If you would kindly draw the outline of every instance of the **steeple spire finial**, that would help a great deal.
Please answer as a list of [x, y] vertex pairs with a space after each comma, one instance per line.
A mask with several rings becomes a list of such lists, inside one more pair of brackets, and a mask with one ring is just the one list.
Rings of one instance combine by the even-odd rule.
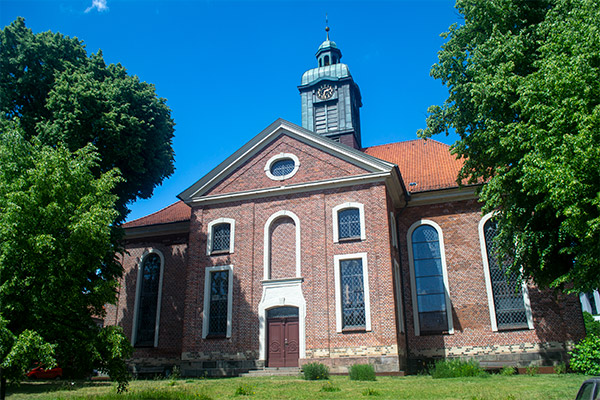
[[330, 29], [328, 25], [328, 16], [326, 12], [326, 25], [325, 29], [326, 33], [326, 39], [327, 41], [331, 40], [329, 38], [329, 31]]

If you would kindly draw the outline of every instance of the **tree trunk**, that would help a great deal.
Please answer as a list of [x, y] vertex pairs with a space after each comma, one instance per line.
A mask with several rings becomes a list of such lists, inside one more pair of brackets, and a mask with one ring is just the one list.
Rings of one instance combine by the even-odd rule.
[[3, 374], [2, 368], [0, 368], [0, 400], [5, 400], [6, 394], [6, 379]]

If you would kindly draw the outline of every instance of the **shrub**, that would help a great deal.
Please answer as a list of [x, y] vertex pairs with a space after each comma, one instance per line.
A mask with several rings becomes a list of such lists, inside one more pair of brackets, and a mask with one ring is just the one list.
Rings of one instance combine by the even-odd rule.
[[554, 366], [554, 371], [557, 375], [561, 375], [566, 373], [566, 365], [564, 362], [560, 362]]
[[451, 359], [449, 360], [440, 360], [436, 362], [430, 370], [430, 374], [434, 379], [439, 378], [465, 377], [482, 376], [487, 376], [487, 375], [480, 366], [478, 361], [474, 360], [469, 360]]
[[512, 366], [505, 366], [499, 371], [500, 375], [505, 376], [511, 376], [515, 374], [515, 368]]
[[350, 367], [349, 372], [349, 376], [350, 380], [365, 381], [376, 381], [375, 371], [372, 365], [368, 364], [355, 364]]
[[588, 335], [600, 336], [600, 321], [596, 321], [592, 315], [593, 314], [591, 314], [587, 312], [583, 312], [584, 322], [587, 336]]
[[600, 375], [600, 336], [589, 335], [577, 344], [572, 352], [570, 352], [571, 357], [570, 366], [572, 370], [589, 375]]
[[325, 380], [329, 379], [329, 368], [321, 363], [314, 362], [310, 363], [304, 365], [302, 369], [304, 374], [304, 380]]
[[255, 394], [254, 388], [252, 386], [246, 385], [239, 385], [234, 394], [237, 396], [244, 395], [244, 396], [251, 395]]
[[539, 367], [536, 365], [531, 365], [527, 367], [526, 368], [526, 374], [530, 376], [534, 376], [538, 374], [539, 372]]
[[339, 387], [335, 386], [330, 382], [330, 381], [323, 385], [320, 391], [323, 392], [338, 392], [342, 390]]
[[377, 396], [381, 394], [376, 390], [371, 388], [367, 388], [362, 392], [363, 396]]

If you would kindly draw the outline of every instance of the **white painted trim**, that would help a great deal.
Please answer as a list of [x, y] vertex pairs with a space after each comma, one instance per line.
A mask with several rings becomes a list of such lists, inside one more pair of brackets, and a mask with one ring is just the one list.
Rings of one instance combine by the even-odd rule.
[[330, 140], [282, 119], [278, 119], [266, 128], [207, 174], [177, 196], [188, 204], [193, 197], [200, 197], [235, 168], [249, 159], [278, 137], [283, 134], [301, 141], [353, 164], [372, 172], [383, 171], [389, 172], [394, 168], [394, 164], [388, 162], [366, 154], [357, 150]]
[[340, 260], [356, 259], [360, 258], [362, 260], [363, 272], [363, 285], [365, 309], [365, 331], [372, 331], [371, 320], [369, 281], [367, 257], [367, 253], [355, 253], [353, 254], [334, 255], [334, 270], [335, 284], [336, 306], [336, 330], [339, 334], [343, 332], [342, 319], [342, 308], [341, 299], [342, 297], [341, 286]]
[[397, 225], [396, 220], [394, 212], [389, 212], [390, 218], [390, 224], [391, 236], [392, 244], [394, 248], [398, 248], [398, 244]]
[[213, 204], [214, 203], [220, 203], [224, 201], [236, 201], [248, 199], [290, 194], [312, 190], [320, 190], [351, 186], [361, 184], [365, 184], [379, 182], [384, 182], [393, 175], [389, 172], [377, 172], [363, 175], [323, 180], [312, 182], [287, 185], [282, 186], [230, 193], [197, 197], [186, 199], [186, 204], [191, 206], [203, 203]]
[[393, 261], [394, 277], [397, 303], [396, 305], [398, 325], [401, 333], [405, 333], [404, 320], [403, 300], [402, 291], [402, 283], [400, 273], [400, 267], [398, 262], [395, 258]]
[[223, 271], [229, 271], [228, 278], [228, 287], [227, 310], [227, 323], [226, 338], [230, 338], [232, 334], [232, 317], [233, 295], [233, 265], [224, 265], [222, 266], [206, 267], [205, 270], [204, 296], [203, 319], [202, 338], [206, 339], [209, 333], [210, 306], [211, 276], [212, 272]]
[[266, 314], [267, 310], [273, 308], [281, 306], [296, 306], [299, 310], [299, 359], [306, 358], [306, 302], [302, 292], [302, 278], [294, 278], [290, 279], [285, 279], [266, 281], [262, 281], [263, 289], [262, 297], [259, 306], [258, 310], [259, 326], [259, 359], [267, 361], [267, 337]]
[[[490, 212], [481, 218], [478, 225], [478, 229], [481, 253], [482, 258], [488, 303], [489, 312], [492, 331], [497, 332], [499, 329], [497, 325], [497, 319], [490, 273], [489, 262], [487, 255], [487, 248], [485, 238], [484, 226], [486, 222], [494, 216], [494, 212]], [[534, 329], [531, 306], [527, 286], [525, 280], [522, 283], [522, 291], [525, 311], [528, 325], [528, 329]]]
[[354, 202], [347, 202], [333, 207], [332, 212], [333, 238], [334, 243], [339, 243], [339, 224], [338, 215], [339, 211], [351, 208], [356, 208], [359, 210], [360, 226], [361, 231], [360, 234], [360, 240], [366, 240], [365, 218], [364, 205], [360, 203]]
[[231, 218], [219, 218], [208, 223], [207, 228], [207, 255], [211, 255], [212, 253], [213, 226], [218, 224], [225, 223], [230, 223], [230, 239], [229, 254], [234, 253], [235, 229], [235, 220]]
[[136, 292], [134, 306], [133, 327], [131, 341], [132, 346], [135, 346], [137, 338], [139, 311], [142, 280], [142, 267], [145, 260], [150, 254], [157, 254], [160, 258], [160, 262], [159, 283], [156, 316], [155, 324], [154, 347], [158, 347], [160, 321], [160, 317], [162, 297], [162, 291], [164, 271], [164, 257], [161, 251], [157, 249], [152, 248], [145, 251], [136, 267], [137, 271], [136, 288]]
[[411, 292], [412, 298], [415, 336], [420, 336], [420, 332], [419, 313], [417, 300], [416, 281], [414, 266], [412, 243], [412, 235], [415, 229], [422, 225], [428, 225], [434, 228], [438, 233], [440, 252], [442, 267], [443, 280], [445, 288], [448, 326], [448, 333], [453, 334], [454, 332], [452, 314], [452, 304], [450, 300], [448, 277], [445, 252], [445, 248], [442, 229], [436, 222], [426, 219], [422, 219], [412, 224], [407, 233], [408, 255], [410, 268], [411, 286]]
[[296, 277], [301, 277], [301, 248], [300, 221], [297, 215], [291, 211], [283, 210], [271, 215], [265, 224], [264, 228], [263, 265], [264, 270], [263, 275], [263, 280], [269, 280], [271, 277], [271, 259], [270, 255], [271, 249], [271, 245], [270, 228], [272, 223], [279, 218], [287, 216], [291, 218], [295, 223], [296, 235], [295, 241], [296, 261]]
[[487, 251], [484, 232], [484, 226], [487, 220], [489, 220], [493, 215], [493, 213], [489, 213], [482, 218], [479, 222], [478, 228], [482, 260], [488, 301], [488, 305], [491, 327], [494, 332], [498, 331], [494, 300], [493, 299], [493, 292], [491, 282], [491, 278], [489, 268], [489, 261], [487, 255]]
[[[297, 156], [293, 154], [289, 153], [280, 153], [275, 155], [268, 160], [264, 168], [265, 173], [270, 179], [278, 181], [282, 181], [290, 178], [294, 176], [298, 171], [300, 166], [300, 162]], [[285, 159], [291, 159], [294, 163], [294, 167], [293, 171], [288, 174], [281, 176], [276, 176], [271, 173], [272, 164], [278, 161]]]
[[456, 187], [413, 193], [411, 193], [411, 197], [407, 207], [413, 207], [431, 204], [435, 204], [445, 202], [457, 201], [473, 199], [477, 199], [478, 197], [477, 191], [481, 185], [478, 184], [470, 186]]

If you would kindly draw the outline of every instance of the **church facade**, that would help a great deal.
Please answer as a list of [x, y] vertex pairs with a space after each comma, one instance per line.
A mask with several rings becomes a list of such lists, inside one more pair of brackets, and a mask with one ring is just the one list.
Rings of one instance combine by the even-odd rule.
[[548, 365], [567, 360], [567, 350], [585, 334], [578, 298], [545, 292], [505, 274], [490, 248], [496, 230], [492, 215], [482, 216], [475, 186], [457, 186], [456, 177], [461, 165], [449, 152], [448, 146], [433, 140], [418, 140], [361, 148], [360, 112], [362, 97], [336, 44], [328, 39], [317, 50], [318, 67], [305, 72], [301, 79], [302, 128], [284, 120], [277, 120], [177, 197], [181, 200], [160, 211], [125, 224], [127, 252], [121, 258], [124, 271], [116, 306], [108, 306], [105, 324], [121, 325], [136, 349], [131, 364], [137, 372], [162, 372], [177, 365], [185, 376], [230, 375], [261, 367], [297, 367], [308, 362], [318, 361], [343, 374], [352, 363], [372, 363], [379, 374], [412, 371], [435, 358], [475, 358], [487, 367]]

